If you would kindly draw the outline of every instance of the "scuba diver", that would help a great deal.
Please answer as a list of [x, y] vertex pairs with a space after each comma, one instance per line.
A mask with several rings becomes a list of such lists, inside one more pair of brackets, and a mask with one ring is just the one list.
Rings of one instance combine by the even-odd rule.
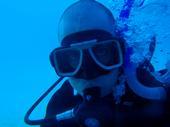
[[[112, 14], [105, 6], [94, 0], [80, 0], [67, 8], [60, 20], [58, 38], [59, 36], [60, 47], [53, 50], [50, 55], [50, 60], [52, 67], [56, 70], [57, 75], [61, 77], [54, 85], [47, 90], [30, 109], [25, 116], [25, 122], [31, 125], [39, 125], [42, 127], [127, 127], [131, 126], [146, 127], [153, 127], [157, 126], [164, 127], [170, 126], [170, 109], [168, 109], [169, 104], [168, 95], [168, 83], [161, 80], [158, 80], [153, 67], [150, 62], [151, 57], [138, 64], [133, 63], [130, 58], [133, 53], [133, 49], [129, 47], [117, 27], [117, 23]], [[30, 120], [29, 117], [34, 109], [45, 97], [49, 92], [61, 82], [64, 78], [68, 78], [57, 92], [53, 95], [48, 104], [45, 118], [40, 120]], [[151, 55], [153, 53], [156, 41], [155, 37], [151, 39], [150, 48]], [[160, 77], [169, 74], [169, 70], [164, 70], [156, 73], [160, 73]], [[128, 17], [128, 13], [122, 11], [121, 15]]]

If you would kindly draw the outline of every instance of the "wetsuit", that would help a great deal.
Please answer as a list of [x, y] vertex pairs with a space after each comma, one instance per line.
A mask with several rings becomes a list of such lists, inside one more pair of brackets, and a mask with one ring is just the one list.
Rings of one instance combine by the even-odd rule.
[[[115, 104], [112, 95], [109, 95], [103, 98], [103, 100], [107, 100], [108, 104], [112, 106], [111, 112], [113, 112], [113, 120], [111, 124], [107, 125], [107, 123], [105, 123], [100, 127], [113, 127], [111, 126], [118, 127], [127, 127], [131, 126], [142, 127], [169, 127], [170, 125], [170, 105], [168, 101], [164, 102], [158, 101], [153, 101], [144, 99], [134, 94], [129, 88], [127, 84], [126, 85], [126, 93], [122, 98], [122, 102], [119, 104]], [[73, 89], [69, 83], [70, 82], [66, 81], [61, 88], [61, 89], [56, 92], [53, 96], [49, 102], [46, 113], [47, 118], [54, 115], [58, 114], [71, 109], [74, 107], [78, 106], [83, 102], [83, 98], [79, 95], [74, 96]], [[78, 120], [76, 119], [70, 119], [68, 120], [62, 121], [58, 123], [55, 122], [51, 120], [51, 121], [44, 125], [41, 125], [41, 127], [84, 127], [84, 125], [80, 124]], [[146, 70], [140, 69], [136, 71], [141, 75], [139, 79], [144, 85], [149, 83], [150, 84], [154, 84], [159, 85], [160, 82], [159, 82], [152, 77]], [[92, 111], [97, 109], [93, 108]]]

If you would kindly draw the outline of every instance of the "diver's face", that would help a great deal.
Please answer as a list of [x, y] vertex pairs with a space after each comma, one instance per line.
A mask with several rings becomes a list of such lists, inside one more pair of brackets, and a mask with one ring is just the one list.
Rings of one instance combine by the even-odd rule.
[[90, 80], [77, 78], [73, 77], [70, 77], [69, 80], [70, 83], [73, 88], [81, 95], [83, 95], [84, 90], [88, 89], [89, 88], [95, 87], [99, 87], [101, 91], [101, 96], [105, 96], [112, 92], [114, 89], [118, 76], [119, 69], [118, 68], [113, 70], [110, 73], [96, 77], [96, 78]]
[[[109, 69], [104, 69], [100, 66], [99, 66], [90, 53], [88, 49], [84, 49], [83, 52], [83, 54], [81, 66], [77, 74], [69, 78], [69, 81], [74, 89], [80, 94], [83, 94], [83, 91], [88, 88], [95, 87], [99, 87], [101, 90], [101, 94], [102, 96], [106, 95], [112, 91], [117, 80], [119, 70], [118, 67], [113, 69], [107, 70]], [[86, 43], [89, 40], [97, 40], [97, 43], [101, 43], [103, 41], [107, 40], [112, 39], [112, 36], [111, 35], [107, 33], [103, 33], [103, 31], [92, 31], [90, 32], [78, 33], [78, 35], [73, 35], [70, 37], [65, 38], [62, 43], [62, 46], [68, 46], [81, 43], [81, 45], [85, 45], [82, 43]], [[109, 47], [111, 46], [103, 47], [104, 45], [100, 47], [97, 47], [95, 51], [100, 57], [99, 59], [102, 59], [102, 62], [106, 63], [110, 61], [113, 56], [108, 55], [111, 54], [112, 54], [112, 48]], [[74, 65], [74, 59], [72, 63], [69, 63]], [[70, 42], [70, 44], [67, 43]]]

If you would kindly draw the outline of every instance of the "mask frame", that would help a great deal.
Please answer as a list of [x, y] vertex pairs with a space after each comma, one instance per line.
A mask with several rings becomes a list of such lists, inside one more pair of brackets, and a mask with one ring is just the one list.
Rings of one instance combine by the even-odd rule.
[[[115, 39], [112, 39], [99, 42], [95, 39], [93, 40], [91, 40], [78, 43], [74, 43], [69, 46], [65, 47], [61, 47], [54, 49], [50, 55], [50, 60], [53, 67], [54, 67], [57, 74], [62, 77], [70, 77], [76, 75], [80, 69], [82, 64], [83, 58], [83, 50], [85, 50], [87, 49], [90, 55], [97, 65], [101, 68], [105, 70], [111, 70], [118, 67], [122, 66], [123, 62], [123, 56], [121, 47], [119, 41]], [[94, 50], [93, 52], [92, 48], [97, 45], [107, 44], [108, 43], [112, 43], [116, 46], [118, 55], [119, 62], [116, 64], [114, 64], [109, 66], [105, 65], [98, 60], [95, 55]], [[78, 54], [79, 52], [79, 58], [77, 66], [74, 70], [75, 71], [65, 73], [61, 72], [58, 64], [56, 63], [60, 60], [57, 61], [56, 54], [59, 53], [63, 54], [61, 53], [68, 50], [73, 50], [77, 51]]]

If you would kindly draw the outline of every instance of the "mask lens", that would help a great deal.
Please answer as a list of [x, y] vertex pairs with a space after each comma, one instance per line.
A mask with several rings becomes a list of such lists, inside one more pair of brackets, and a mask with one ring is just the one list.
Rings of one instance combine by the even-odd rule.
[[105, 66], [111, 66], [116, 65], [120, 63], [120, 48], [117, 42], [116, 42], [112, 40], [113, 41], [108, 41], [99, 43], [92, 47], [91, 49], [93, 54], [95, 58], [96, 61]]
[[70, 74], [75, 72], [79, 66], [81, 57], [81, 51], [77, 49], [67, 48], [69, 49], [63, 49], [54, 51], [54, 64], [55, 68], [57, 71], [57, 72], [61, 74], [61, 73], [64, 74]]

